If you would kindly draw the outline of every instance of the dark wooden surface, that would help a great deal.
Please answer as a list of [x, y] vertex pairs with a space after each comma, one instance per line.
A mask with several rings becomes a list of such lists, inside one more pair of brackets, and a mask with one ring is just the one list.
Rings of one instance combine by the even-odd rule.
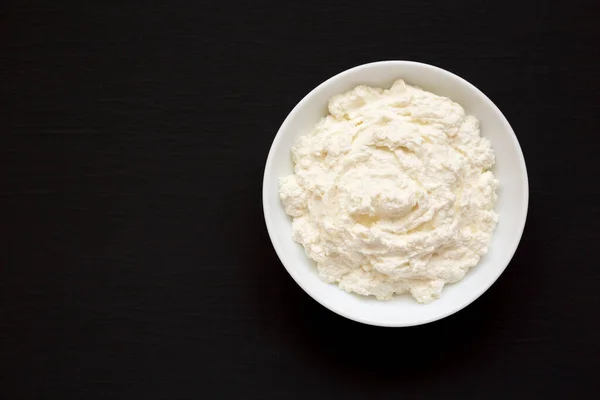
[[[173, 1], [3, 2], [0, 6], [0, 106], [2, 259], [0, 273], [0, 399], [53, 399], [346, 398], [460, 397], [505, 399], [517, 394], [540, 398], [592, 397], [600, 367], [599, 315], [600, 311], [598, 117], [600, 112], [599, 17], [592, 1], [549, 2], [409, 1], [359, 3], [307, 1], [295, 5], [282, 2]], [[263, 221], [260, 190], [263, 169], [270, 143], [287, 113], [312, 88], [334, 74], [361, 63], [388, 59], [417, 60], [437, 65], [461, 75], [484, 91], [504, 112], [516, 132], [525, 154], [530, 178], [530, 212], [523, 239], [512, 263], [496, 284], [474, 304], [445, 320], [411, 329], [385, 329], [356, 324], [329, 312], [307, 296], [288, 276], [271, 247]]]

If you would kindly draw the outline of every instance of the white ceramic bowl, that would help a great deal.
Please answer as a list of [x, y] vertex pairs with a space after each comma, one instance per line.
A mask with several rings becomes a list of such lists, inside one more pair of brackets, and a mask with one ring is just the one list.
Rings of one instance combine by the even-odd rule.
[[[290, 275], [306, 292], [322, 305], [343, 316], [362, 323], [393, 327], [419, 325], [443, 318], [465, 307], [484, 293], [496, 280], [505, 269], [517, 248], [525, 225], [528, 205], [528, 179], [523, 155], [515, 134], [505, 117], [489, 98], [467, 81], [443, 69], [422, 63], [403, 61], [384, 61], [362, 65], [343, 72], [329, 79], [314, 89], [300, 101], [283, 122], [272, 144], [265, 168], [263, 186], [263, 205], [267, 229], [276, 252]], [[496, 209], [500, 217], [487, 254], [462, 280], [444, 288], [440, 299], [425, 305], [417, 303], [409, 294], [401, 295], [390, 301], [382, 301], [345, 292], [336, 285], [326, 283], [319, 278], [316, 266], [305, 254], [303, 247], [291, 239], [291, 217], [287, 216], [278, 196], [278, 179], [292, 173], [291, 148], [299, 136], [308, 133], [320, 119], [327, 114], [327, 106], [329, 98], [361, 84], [387, 88], [398, 78], [436, 94], [448, 97], [463, 106], [467, 112], [480, 119], [481, 135], [490, 139], [496, 154], [496, 162], [493, 172], [500, 182]]]

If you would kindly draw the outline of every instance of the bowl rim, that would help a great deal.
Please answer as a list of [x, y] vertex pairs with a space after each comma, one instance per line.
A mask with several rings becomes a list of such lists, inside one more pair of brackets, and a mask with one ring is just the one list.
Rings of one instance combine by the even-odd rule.
[[[387, 60], [366, 63], [355, 66], [338, 73], [319, 84], [303, 97], [288, 114], [279, 128], [270, 147], [263, 173], [262, 192], [263, 213], [270, 241], [280, 261], [295, 282], [314, 300], [329, 310], [345, 318], [361, 323], [375, 326], [388, 327], [406, 327], [422, 325], [443, 319], [465, 308], [479, 298], [494, 284], [510, 263], [520, 243], [526, 223], [529, 205], [529, 180], [523, 151], [512, 127], [502, 112], [491, 99], [475, 86], [460, 76], [447, 70], [433, 65], [415, 61], [397, 60]], [[325, 303], [300, 281], [297, 274], [293, 268], [287, 265], [282, 256], [283, 252], [275, 243], [273, 236], [275, 231], [272, 220], [269, 216], [267, 204], [265, 200], [268, 195], [267, 188], [267, 174], [271, 170], [276, 147], [293, 116], [308, 102], [313, 95], [327, 85], [359, 70], [383, 64], [389, 64], [399, 66], [411, 65], [433, 70], [456, 80], [476, 91], [500, 117], [506, 126], [511, 140], [518, 151], [518, 157], [520, 168], [523, 172], [519, 177], [523, 186], [522, 200], [524, 205], [523, 212], [519, 222], [517, 239], [508, 251], [510, 255], [507, 262], [489, 282], [478, 290], [468, 299], [458, 303], [449, 310], [428, 318], [407, 322], [372, 320], [368, 318], [358, 317], [345, 312], [332, 305]]]

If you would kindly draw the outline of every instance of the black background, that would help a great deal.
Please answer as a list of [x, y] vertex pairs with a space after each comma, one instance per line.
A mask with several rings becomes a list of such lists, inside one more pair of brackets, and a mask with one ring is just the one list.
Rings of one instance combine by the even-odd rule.
[[[598, 228], [599, 216], [598, 115], [600, 111], [599, 16], [593, 1], [493, 3], [478, 1], [321, 2], [136, 1], [2, 2], [0, 18], [0, 120], [2, 151], [2, 260], [0, 272], [0, 399], [66, 398], [342, 398], [435, 396], [505, 398], [510, 394], [553, 398], [592, 395], [600, 368]], [[448, 69], [475, 84], [499, 106], [513, 126], [525, 153], [530, 181], [530, 212], [522, 242], [508, 269], [487, 293], [460, 313], [426, 326], [401, 329], [376, 328], [345, 320], [317, 304], [294, 283], [280, 263], [268, 239], [261, 208], [261, 178], [269, 146], [284, 117], [309, 90], [336, 73], [361, 63], [389, 59], [422, 61]]]

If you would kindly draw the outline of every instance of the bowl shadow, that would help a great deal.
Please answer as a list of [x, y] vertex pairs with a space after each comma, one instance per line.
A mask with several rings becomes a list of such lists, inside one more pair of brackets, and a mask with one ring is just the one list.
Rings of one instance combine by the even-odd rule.
[[[493, 338], [489, 332], [505, 329], [504, 320], [494, 317], [504, 314], [511, 280], [501, 278], [478, 300], [457, 313], [446, 318], [428, 324], [407, 328], [386, 328], [367, 325], [346, 319], [321, 306], [301, 289], [288, 274], [278, 258], [272, 246], [263, 220], [260, 224], [263, 228], [261, 232], [247, 232], [256, 253], [249, 261], [250, 270], [262, 284], [252, 292], [259, 311], [259, 322], [264, 333], [281, 341], [304, 362], [346, 381], [354, 381], [369, 385], [397, 385], [399, 380], [427, 383], [431, 381], [432, 374], [452, 374], [452, 365], [460, 364], [462, 371], [466, 364], [476, 364], [480, 354]], [[246, 226], [257, 226], [255, 220]]]

